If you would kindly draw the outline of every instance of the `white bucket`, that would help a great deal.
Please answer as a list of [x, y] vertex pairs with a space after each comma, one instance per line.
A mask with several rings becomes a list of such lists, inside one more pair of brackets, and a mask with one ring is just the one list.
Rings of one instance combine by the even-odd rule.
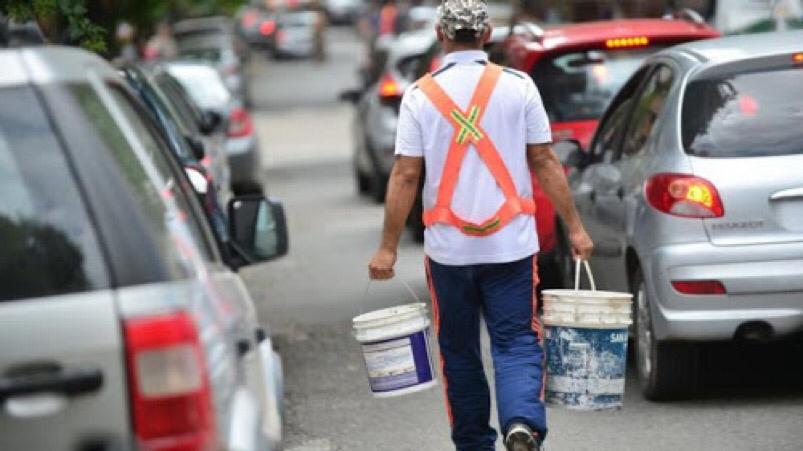
[[353, 319], [354, 334], [361, 346], [371, 390], [375, 397], [392, 397], [424, 390], [437, 385], [430, 346], [430, 321], [427, 315], [426, 305], [421, 302], [378, 310], [360, 315]]
[[542, 291], [543, 305], [542, 319], [545, 325], [545, 350], [547, 357], [547, 379], [545, 393], [547, 403], [578, 410], [599, 410], [621, 407], [624, 392], [628, 331], [631, 322], [632, 294], [597, 290], [588, 263], [584, 262], [592, 290], [579, 290], [579, 280], [581, 267], [578, 259], [576, 270], [575, 289], [547, 290]]

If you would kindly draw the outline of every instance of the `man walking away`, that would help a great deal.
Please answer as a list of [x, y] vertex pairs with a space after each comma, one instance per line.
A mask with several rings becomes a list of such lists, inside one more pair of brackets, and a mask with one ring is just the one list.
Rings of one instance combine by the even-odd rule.
[[479, 317], [483, 314], [490, 334], [495, 376], [499, 426], [509, 451], [538, 450], [547, 433], [543, 393], [543, 354], [535, 294], [538, 281], [536, 259], [538, 244], [535, 228], [530, 169], [534, 172], [567, 227], [575, 258], [588, 258], [593, 246], [573, 205], [561, 164], [550, 147], [551, 131], [537, 88], [526, 74], [489, 63], [486, 54], [480, 50], [490, 37], [487, 6], [483, 0], [445, 0], [438, 10], [437, 35], [446, 53], [441, 68], [417, 81], [404, 95], [397, 129], [396, 160], [389, 182], [381, 245], [368, 266], [371, 279], [393, 278], [398, 244], [405, 222], [414, 201], [423, 163], [427, 170], [423, 191], [425, 235], [426, 271], [432, 299], [433, 321], [441, 352], [441, 369], [453, 439], [457, 451], [494, 450], [497, 433], [490, 425], [490, 393], [481, 361]]

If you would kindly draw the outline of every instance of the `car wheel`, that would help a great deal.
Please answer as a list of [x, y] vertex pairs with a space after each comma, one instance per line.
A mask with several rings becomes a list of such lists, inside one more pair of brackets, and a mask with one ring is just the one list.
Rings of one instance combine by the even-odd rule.
[[651, 315], [652, 304], [641, 269], [637, 270], [633, 278], [633, 297], [635, 329], [635, 351], [639, 382], [644, 396], [651, 400], [666, 400], [680, 398], [694, 393], [697, 387], [699, 356], [697, 346], [689, 343], [659, 342], [655, 337]]
[[378, 172], [374, 172], [373, 176], [371, 177], [370, 190], [370, 195], [373, 200], [378, 203], [384, 203], [387, 188], [388, 178], [382, 175]]
[[556, 276], [561, 281], [563, 288], [574, 288], [574, 279], [575, 263], [568, 240], [563, 231], [562, 227], [558, 225], [555, 230], [557, 241], [557, 245], [554, 256]]
[[232, 190], [236, 196], [251, 195], [261, 195], [264, 193], [263, 186], [259, 182], [253, 181], [243, 181], [232, 185]]
[[369, 177], [362, 173], [359, 169], [355, 167], [354, 171], [354, 175], [357, 189], [359, 194], [368, 194], [371, 189], [371, 181]]

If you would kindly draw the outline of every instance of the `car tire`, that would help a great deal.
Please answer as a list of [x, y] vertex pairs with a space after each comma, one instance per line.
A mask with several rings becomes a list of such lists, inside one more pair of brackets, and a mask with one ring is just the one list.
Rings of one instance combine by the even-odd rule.
[[254, 181], [243, 181], [232, 185], [232, 189], [233, 193], [237, 196], [252, 195], [260, 195], [264, 194], [264, 190], [262, 185], [258, 182]]
[[700, 359], [698, 347], [693, 343], [662, 342], [655, 339], [651, 314], [651, 309], [654, 304], [650, 299], [642, 271], [637, 269], [632, 279], [632, 285], [635, 328], [634, 340], [637, 372], [642, 392], [646, 399], [656, 401], [678, 399], [693, 395], [697, 389]]
[[559, 221], [555, 229], [556, 238], [557, 242], [554, 259], [556, 275], [564, 288], [574, 288], [574, 279], [575, 263], [569, 243], [568, 239], [565, 235], [564, 230]]
[[355, 167], [354, 172], [355, 182], [357, 190], [359, 194], [364, 195], [369, 193], [371, 189], [371, 179], [360, 171], [359, 169]]
[[373, 201], [377, 203], [383, 203], [385, 199], [387, 189], [388, 177], [384, 176], [378, 172], [374, 172], [371, 178], [370, 189], [370, 196]]

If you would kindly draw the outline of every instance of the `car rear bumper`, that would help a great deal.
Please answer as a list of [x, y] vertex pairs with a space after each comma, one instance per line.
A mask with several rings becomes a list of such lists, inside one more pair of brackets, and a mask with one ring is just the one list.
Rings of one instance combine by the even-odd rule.
[[[784, 336], [803, 330], [803, 243], [739, 246], [713, 246], [709, 242], [668, 246], [654, 250], [650, 267], [650, 292], [654, 301], [653, 318], [657, 338], [661, 340], [727, 340], [735, 338], [741, 327], [750, 323], [771, 326], [773, 336]], [[672, 287], [672, 281], [696, 281], [715, 280], [723, 284], [728, 294], [722, 295], [689, 295], [680, 293]]]

